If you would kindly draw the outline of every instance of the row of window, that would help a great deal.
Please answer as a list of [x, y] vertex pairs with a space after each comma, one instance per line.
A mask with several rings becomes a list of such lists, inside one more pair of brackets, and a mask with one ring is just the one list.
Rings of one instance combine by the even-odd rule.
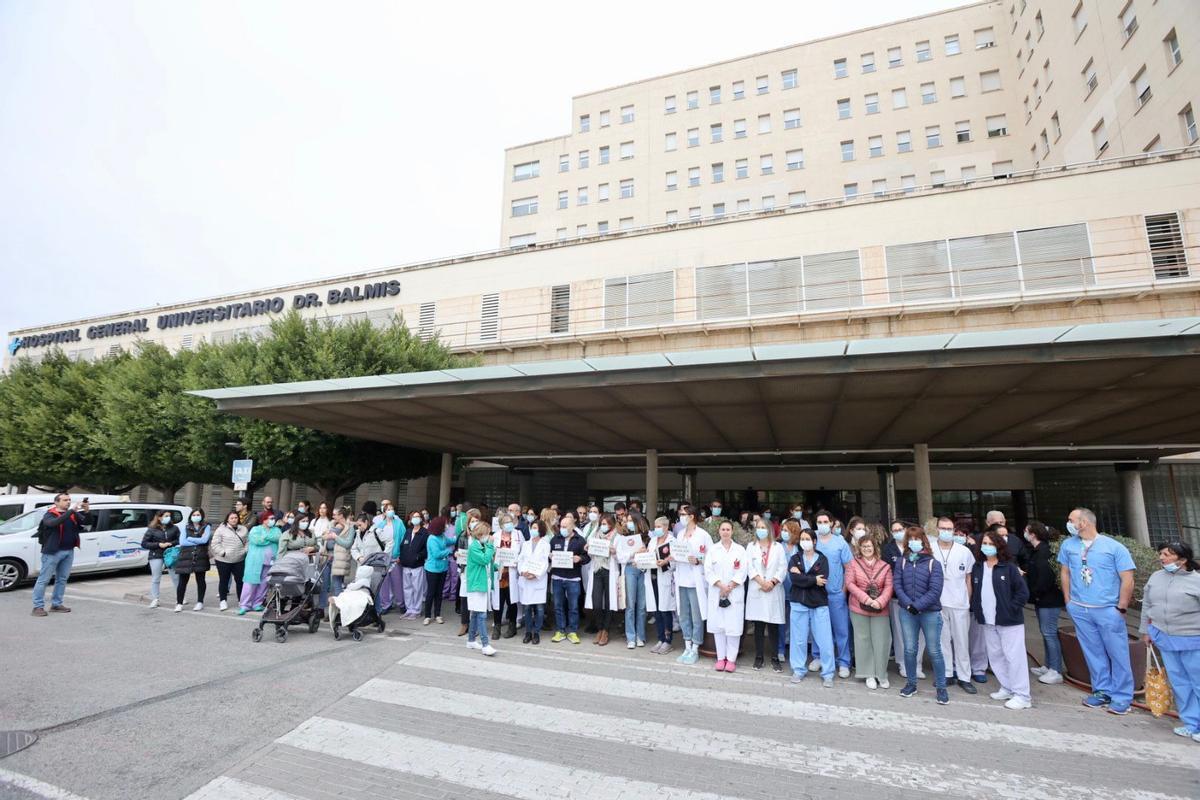
[[[511, 200], [511, 217], [521, 217], [537, 214], [539, 203], [537, 195]], [[630, 178], [621, 180], [618, 184], [618, 199], [628, 199], [634, 197], [634, 179]], [[609, 183], [601, 183], [597, 185], [596, 202], [606, 202], [611, 199], [611, 189]], [[589, 186], [581, 186], [576, 189], [576, 206], [583, 206], [588, 205], [590, 201]], [[556, 210], [563, 210], [569, 208], [569, 190], [559, 190], [557, 195]]]
[[[988, 49], [995, 46], [994, 32], [991, 27], [974, 30], [976, 50]], [[943, 48], [946, 56], [955, 56], [962, 52], [959, 34], [950, 34], [943, 37]], [[933, 51], [929, 40], [921, 40], [914, 45], [916, 62], [932, 61]], [[887, 49], [887, 67], [892, 68], [902, 67], [904, 63], [903, 46], [892, 46]], [[862, 75], [876, 72], [876, 59], [874, 51], [860, 53], [859, 62]], [[848, 58], [838, 58], [833, 61], [833, 70], [835, 79], [847, 78], [849, 74]]]

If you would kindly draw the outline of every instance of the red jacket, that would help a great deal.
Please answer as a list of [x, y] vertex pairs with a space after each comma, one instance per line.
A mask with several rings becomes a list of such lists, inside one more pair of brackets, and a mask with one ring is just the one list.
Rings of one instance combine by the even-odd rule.
[[[889, 603], [893, 595], [892, 572], [890, 565], [881, 558], [876, 559], [874, 565], [868, 566], [863, 559], [857, 557], [852, 559], [846, 567], [845, 580], [847, 590], [849, 594], [849, 605], [852, 612], [868, 616], [880, 616], [888, 613]], [[872, 578], [879, 594], [874, 598], [881, 606], [880, 610], [865, 607], [861, 604], [870, 598], [867, 591], [872, 582]]]

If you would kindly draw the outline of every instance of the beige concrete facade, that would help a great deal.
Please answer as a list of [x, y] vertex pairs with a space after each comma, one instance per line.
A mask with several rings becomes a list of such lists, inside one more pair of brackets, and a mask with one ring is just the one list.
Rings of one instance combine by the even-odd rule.
[[806, 203], [989, 178], [993, 175], [1187, 146], [1196, 140], [1184, 110], [1200, 104], [1200, 57], [1200, 28], [1192, 0], [1084, 0], [1080, 3], [1009, 0], [976, 4], [575, 96], [569, 133], [506, 150], [500, 245], [515, 246]]

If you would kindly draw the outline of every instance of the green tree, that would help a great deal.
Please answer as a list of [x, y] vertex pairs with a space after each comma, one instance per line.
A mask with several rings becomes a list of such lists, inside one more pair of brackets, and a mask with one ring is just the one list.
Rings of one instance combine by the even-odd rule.
[[125, 464], [104, 434], [100, 420], [105, 373], [126, 363], [131, 357], [122, 355], [94, 362], [69, 360], [60, 350], [47, 354], [40, 364], [21, 358], [0, 381], [0, 482], [54, 489], [75, 485], [99, 493], [118, 493], [127, 491], [138, 482], [138, 475]]

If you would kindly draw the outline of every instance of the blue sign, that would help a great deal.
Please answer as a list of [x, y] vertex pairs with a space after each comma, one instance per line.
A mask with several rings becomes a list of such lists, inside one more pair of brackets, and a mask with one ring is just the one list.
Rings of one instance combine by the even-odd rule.
[[23, 343], [21, 337], [15, 337], [10, 343], [8, 347], [9, 352], [11, 356], [15, 355], [17, 351], [21, 347]]
[[232, 462], [232, 474], [231, 483], [250, 483], [252, 475], [253, 461], [250, 459], [239, 459]]

